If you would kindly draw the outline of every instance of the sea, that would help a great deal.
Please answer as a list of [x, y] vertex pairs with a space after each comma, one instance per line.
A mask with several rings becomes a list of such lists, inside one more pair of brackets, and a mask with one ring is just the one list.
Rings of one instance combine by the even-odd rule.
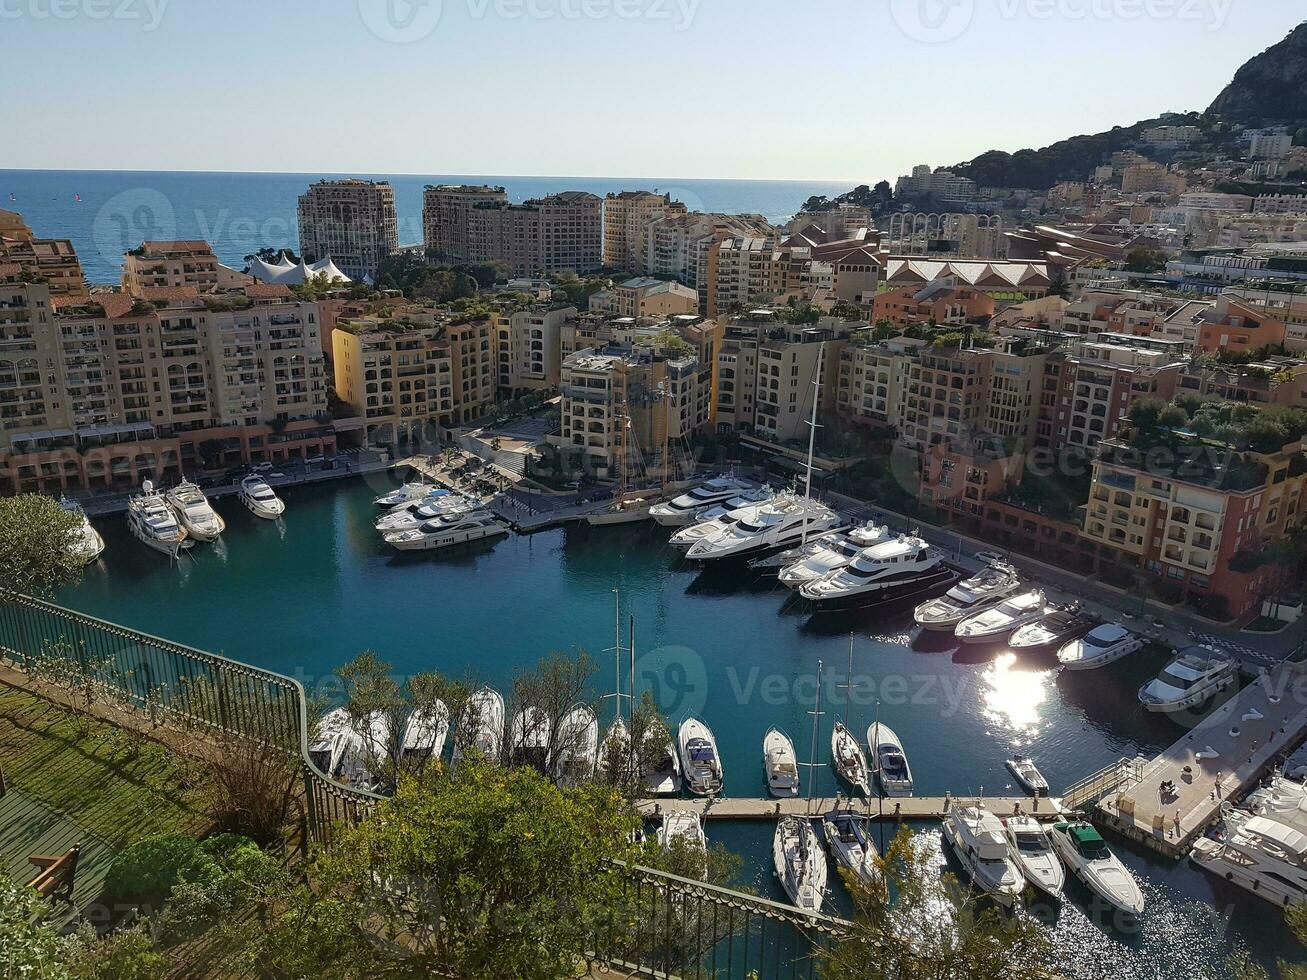
[[422, 194], [424, 185], [439, 183], [484, 183], [503, 186], [511, 200], [517, 202], [566, 190], [583, 190], [599, 195], [626, 190], [647, 190], [668, 193], [694, 211], [760, 214], [776, 223], [788, 220], [812, 194], [832, 196], [851, 189], [847, 184], [824, 182], [709, 179], [445, 175], [321, 174], [0, 170], [0, 208], [19, 212], [38, 237], [71, 238], [91, 283], [117, 283], [124, 253], [146, 240], [207, 240], [223, 263], [240, 269], [245, 257], [265, 247], [298, 249], [297, 199], [313, 181], [348, 176], [389, 180], [395, 189], [400, 245], [422, 243]]
[[[829, 760], [829, 728], [839, 719], [860, 734], [877, 718], [898, 732], [910, 758], [919, 795], [1014, 794], [1004, 760], [1017, 751], [1033, 757], [1056, 790], [1122, 757], [1155, 753], [1184, 734], [1175, 722], [1140, 711], [1134, 692], [1163, 662], [1146, 654], [1088, 674], [1057, 674], [1053, 658], [992, 649], [964, 654], [941, 642], [913, 640], [910, 613], [813, 618], [789, 601], [784, 587], [733, 568], [699, 570], [668, 546], [668, 530], [649, 523], [619, 527], [565, 527], [429, 555], [400, 555], [386, 546], [373, 528], [382, 475], [286, 489], [287, 515], [277, 524], [256, 520], [230, 497], [214, 502], [229, 526], [218, 544], [197, 546], [176, 564], [131, 538], [122, 515], [96, 518], [108, 548], [79, 583], [58, 597], [65, 605], [151, 633], [291, 675], [325, 697], [340, 693], [331, 671], [363, 650], [372, 650], [401, 674], [433, 669], [507, 690], [515, 674], [553, 651], [587, 650], [596, 660], [595, 695], [629, 684], [627, 658], [614, 655], [620, 619], [623, 645], [633, 616], [636, 686], [653, 694], [670, 720], [697, 713], [717, 733], [725, 773], [724, 795], [764, 797], [761, 742], [773, 724], [791, 734], [801, 759]], [[1128, 934], [1097, 924], [1085, 911], [1089, 898], [1077, 884], [1048, 922], [1062, 974], [1070, 978], [1189, 980], [1229, 977], [1228, 956], [1245, 949], [1264, 962], [1301, 955], [1272, 908], [1184, 863], [1172, 863], [1113, 839], [1114, 848], [1141, 881], [1148, 903], [1140, 931]], [[769, 823], [709, 821], [708, 836], [745, 857], [744, 882], [763, 895], [785, 901], [771, 871]], [[942, 849], [938, 825], [913, 825], [941, 870], [961, 871]], [[827, 765], [803, 773], [821, 795], [837, 792], [836, 777]], [[848, 913], [848, 898], [834, 882], [829, 911]], [[605, 702], [603, 724], [611, 722], [612, 700]]]

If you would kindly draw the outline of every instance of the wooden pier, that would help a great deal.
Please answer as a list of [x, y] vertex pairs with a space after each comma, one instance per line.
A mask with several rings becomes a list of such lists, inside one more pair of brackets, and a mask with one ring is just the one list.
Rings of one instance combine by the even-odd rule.
[[1092, 811], [1095, 821], [1175, 859], [1184, 856], [1197, 838], [1219, 819], [1221, 806], [1254, 786], [1282, 753], [1292, 751], [1307, 734], [1307, 667], [1301, 664], [1286, 664], [1258, 678], [1211, 713], [1181, 739], [1139, 770], [1138, 779], [1103, 796]]
[[[637, 805], [642, 815], [651, 818], [672, 813], [692, 813], [706, 820], [773, 820], [790, 815], [818, 817], [837, 807], [854, 809], [871, 819], [897, 820], [941, 820], [950, 808], [977, 803], [976, 797], [913, 797], [879, 799], [855, 798], [787, 798], [783, 799], [722, 797], [689, 799], [669, 798], [641, 801]], [[1001, 817], [1013, 814], [1019, 804], [1021, 812], [1041, 819], [1055, 820], [1063, 816], [1060, 801], [1054, 798], [1004, 797], [979, 800], [987, 810]]]

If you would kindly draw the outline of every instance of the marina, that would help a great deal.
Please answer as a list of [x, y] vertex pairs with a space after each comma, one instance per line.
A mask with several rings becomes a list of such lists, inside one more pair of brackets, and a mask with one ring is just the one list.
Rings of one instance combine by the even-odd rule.
[[809, 800], [801, 798], [763, 799], [719, 797], [706, 800], [684, 799], [664, 799], [639, 801], [639, 811], [649, 819], [675, 814], [690, 813], [709, 821], [717, 820], [772, 821], [789, 816], [816, 818], [834, 809], [851, 809], [864, 819], [887, 822], [941, 820], [955, 807], [979, 804], [992, 813], [1002, 816], [1021, 813], [1043, 821], [1060, 820], [1064, 815], [1056, 799], [1041, 799], [1024, 796], [977, 799], [946, 796], [887, 798], [855, 798], [836, 796]]

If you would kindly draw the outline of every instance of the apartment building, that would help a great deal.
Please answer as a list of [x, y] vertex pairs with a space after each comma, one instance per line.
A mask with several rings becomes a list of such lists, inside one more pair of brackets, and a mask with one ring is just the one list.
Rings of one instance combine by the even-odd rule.
[[12, 489], [56, 494], [84, 490], [130, 489], [145, 477], [174, 480], [182, 473], [265, 460], [282, 460], [334, 452], [337, 438], [328, 420], [323, 358], [317, 346], [316, 305], [294, 301], [284, 287], [254, 286], [221, 298], [203, 297], [193, 288], [145, 288], [140, 298], [120, 293], [96, 294], [93, 298], [51, 297], [47, 284], [27, 284], [8, 274], [0, 284], [0, 354], [0, 482]]
[[492, 318], [487, 315], [474, 318], [453, 319], [446, 326], [450, 353], [451, 383], [454, 402], [453, 416], [456, 424], [467, 424], [487, 414], [496, 402], [498, 376], [496, 370], [497, 333]]
[[597, 270], [602, 265], [602, 199], [586, 192], [568, 191], [528, 201], [518, 205], [508, 203], [502, 188], [455, 186], [428, 187], [424, 196], [424, 225], [427, 251], [443, 262], [500, 264], [507, 275], [517, 277], [550, 276], [568, 273], [583, 274]]
[[84, 297], [89, 294], [83, 270], [71, 241], [64, 239], [39, 239], [16, 212], [0, 209], [0, 264], [16, 264], [25, 277], [43, 279], [48, 285], [52, 296]]
[[709, 261], [718, 243], [729, 237], [759, 238], [774, 244], [780, 240], [780, 232], [760, 215], [737, 215], [691, 213], [665, 217], [649, 222], [644, 229], [644, 245], [645, 266], [641, 271], [649, 275], [672, 278], [700, 292], [700, 312], [705, 312]]
[[644, 191], [624, 191], [605, 195], [603, 202], [603, 244], [602, 263], [605, 268], [633, 272], [644, 272], [647, 264], [647, 241], [645, 230], [648, 223], [672, 216], [685, 215], [688, 209], [682, 202], [672, 201], [670, 194], [661, 195]]
[[1284, 284], [1267, 285], [1233, 288], [1225, 291], [1224, 295], [1260, 316], [1277, 319], [1286, 324], [1285, 346], [1291, 353], [1300, 354], [1307, 353], [1307, 293], [1295, 291]]
[[870, 209], [864, 206], [850, 203], [840, 203], [818, 211], [800, 211], [786, 226], [786, 232], [792, 234], [815, 228], [819, 230], [830, 240], [850, 239], [863, 229], [875, 230], [876, 224]]
[[724, 239], [709, 251], [703, 309], [709, 317], [768, 303], [788, 293], [802, 293], [809, 262], [806, 254], [796, 254], [795, 250], [775, 247], [767, 239], [731, 237]]
[[690, 315], [698, 313], [699, 299], [697, 291], [679, 283], [660, 280], [647, 277], [638, 277], [621, 282], [612, 288], [595, 293], [590, 297], [589, 310], [598, 313], [626, 317], [668, 317], [680, 315]]
[[911, 286], [876, 293], [872, 303], [872, 321], [878, 323], [885, 321], [899, 327], [928, 322], [950, 325], [985, 323], [995, 313], [995, 302], [990, 295], [970, 287], [956, 287], [943, 280], [922, 288]]
[[836, 399], [837, 416], [847, 422], [891, 431], [897, 430], [903, 419], [911, 370], [925, 344], [925, 340], [897, 337], [877, 343], [870, 342], [867, 338], [870, 331], [858, 331], [840, 352]]
[[352, 179], [318, 181], [298, 201], [299, 244], [302, 256], [308, 263], [331, 258], [337, 267], [352, 279], [374, 279], [382, 259], [398, 248], [398, 228], [393, 187], [388, 182]]
[[1231, 296], [1225, 295], [1219, 297], [1207, 318], [1200, 324], [1195, 342], [1195, 349], [1212, 353], [1219, 351], [1233, 353], [1255, 350], [1272, 345], [1283, 345], [1286, 339], [1287, 329], [1284, 321], [1262, 313], [1252, 307], [1244, 305]]
[[362, 419], [365, 439], [368, 443], [393, 441], [403, 435], [424, 442], [431, 441], [430, 427], [452, 428], [456, 423], [451, 345], [442, 325], [425, 325], [361, 318], [338, 321], [333, 337], [333, 364], [336, 394]]
[[577, 308], [569, 306], [550, 307], [544, 305], [527, 310], [496, 314], [493, 319], [497, 361], [497, 384], [502, 397], [514, 397], [527, 392], [547, 391], [558, 386], [560, 378], [563, 325], [577, 317]]
[[125, 255], [122, 278], [122, 289], [129, 294], [138, 295], [147, 288], [192, 287], [203, 293], [221, 289], [236, 288], [253, 283], [253, 278], [221, 264], [206, 241], [197, 240], [187, 241], [146, 241]]

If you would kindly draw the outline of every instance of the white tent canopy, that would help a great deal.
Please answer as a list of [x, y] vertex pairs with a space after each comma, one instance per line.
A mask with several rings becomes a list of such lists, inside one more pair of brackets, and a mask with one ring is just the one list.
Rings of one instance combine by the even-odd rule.
[[309, 279], [324, 275], [330, 283], [340, 282], [348, 285], [352, 280], [341, 271], [329, 257], [312, 264], [306, 264], [302, 259], [298, 264], [292, 263], [283, 251], [280, 261], [275, 264], [269, 263], [257, 257], [251, 259], [249, 274], [259, 281], [267, 283], [282, 283], [288, 285], [302, 284]]

